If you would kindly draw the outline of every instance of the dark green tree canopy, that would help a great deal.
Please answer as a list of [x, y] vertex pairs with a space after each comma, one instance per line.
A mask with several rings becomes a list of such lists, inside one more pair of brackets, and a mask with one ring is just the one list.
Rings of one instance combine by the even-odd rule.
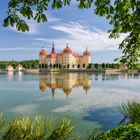
[[[79, 9], [89, 8], [93, 8], [93, 4], [95, 5], [94, 12], [96, 15], [103, 16], [110, 21], [109, 23], [113, 28], [107, 32], [111, 33], [110, 34], [109, 38], [118, 38], [121, 33], [128, 33], [127, 36], [122, 42], [119, 47], [119, 49], [122, 49], [123, 56], [118, 59], [123, 63], [125, 63], [129, 66], [132, 67], [137, 63], [139, 62], [140, 58], [140, 0], [76, 0]], [[61, 8], [65, 6], [69, 6], [73, 2], [70, 0], [18, 0], [9, 0], [9, 2], [7, 12], [7, 16], [4, 21], [4, 27], [11, 26], [16, 26], [17, 30], [25, 32], [25, 31], [29, 31], [29, 27], [27, 23], [26, 24], [26, 19], [28, 20], [33, 19], [37, 21], [38, 23], [43, 22], [47, 22], [47, 18], [45, 13], [50, 5], [53, 9], [57, 8], [57, 9]]]

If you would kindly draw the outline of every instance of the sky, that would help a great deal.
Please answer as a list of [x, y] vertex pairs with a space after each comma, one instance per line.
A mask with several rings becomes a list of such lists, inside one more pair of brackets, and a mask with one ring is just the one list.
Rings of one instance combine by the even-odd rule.
[[55, 45], [56, 52], [62, 51], [66, 46], [67, 43], [74, 53], [82, 54], [87, 47], [91, 54], [91, 59], [93, 63], [112, 63], [115, 58], [121, 56], [121, 51], [117, 49], [119, 44], [123, 40], [124, 36], [123, 34], [118, 40], [108, 38], [109, 34], [108, 35], [107, 30], [113, 28], [109, 25], [109, 21], [102, 17], [98, 17], [98, 16], [94, 14], [93, 9], [95, 8], [81, 10], [77, 8], [77, 3], [73, 1], [70, 7], [64, 7], [58, 10], [52, 10], [50, 7], [46, 13], [48, 18], [48, 22], [39, 24], [32, 20], [28, 21], [30, 27], [30, 31], [25, 33], [17, 31], [15, 27], [11, 27], [5, 28], [2, 26], [4, 18], [6, 17], [7, 4], [8, 0], [6, 0], [1, 2], [0, 9], [0, 61], [13, 60], [22, 61], [20, 60], [25, 60], [38, 59], [39, 52], [43, 46], [46, 49], [47, 53], [50, 53], [52, 46], [53, 41]]

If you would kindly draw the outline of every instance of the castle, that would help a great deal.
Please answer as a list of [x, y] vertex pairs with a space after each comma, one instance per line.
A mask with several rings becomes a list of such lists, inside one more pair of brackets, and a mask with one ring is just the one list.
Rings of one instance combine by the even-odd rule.
[[40, 69], [53, 68], [57, 68], [62, 69], [60, 68], [67, 69], [77, 69], [79, 68], [86, 69], [89, 65], [91, 61], [91, 54], [87, 49], [82, 53], [84, 54], [80, 55], [76, 53], [72, 53], [72, 52], [71, 48], [67, 44], [65, 48], [62, 52], [58, 53], [55, 52], [55, 49], [54, 44], [53, 42], [51, 54], [50, 52], [49, 55], [43, 47], [39, 54], [39, 65]]

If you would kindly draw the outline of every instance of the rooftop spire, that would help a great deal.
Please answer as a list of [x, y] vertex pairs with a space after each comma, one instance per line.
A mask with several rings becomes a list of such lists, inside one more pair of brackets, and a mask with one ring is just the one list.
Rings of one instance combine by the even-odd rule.
[[67, 49], [68, 47], [68, 42], [66, 45]]
[[53, 41], [52, 48], [52, 53], [55, 53], [54, 43]]

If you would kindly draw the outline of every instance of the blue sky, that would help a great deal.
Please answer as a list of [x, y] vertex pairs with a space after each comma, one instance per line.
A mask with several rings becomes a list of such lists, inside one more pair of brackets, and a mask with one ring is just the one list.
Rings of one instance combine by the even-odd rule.
[[48, 53], [51, 51], [52, 45], [53, 40], [54, 42], [56, 51], [60, 51], [64, 49], [67, 42], [74, 52], [82, 54], [86, 47], [91, 51], [92, 55], [92, 62], [96, 63], [96, 62], [100, 63], [107, 62], [113, 62], [114, 58], [118, 57], [120, 55], [120, 51], [117, 50], [119, 44], [123, 38], [123, 36], [117, 40], [112, 39], [108, 39], [108, 35], [106, 31], [111, 28], [107, 20], [101, 17], [96, 16], [93, 12], [93, 9], [79, 10], [75, 2], [69, 7], [65, 7], [61, 9], [57, 10], [53, 10], [50, 8], [46, 13], [48, 18], [48, 22], [39, 24], [32, 20], [28, 22], [30, 26], [30, 31], [25, 33], [19, 32], [14, 28], [9, 27], [5, 29], [2, 25], [4, 17], [5, 19], [5, 14], [7, 7], [7, 0], [1, 2], [0, 9], [1, 16], [0, 19], [0, 60], [23, 60], [38, 59], [38, 54], [42, 47], [45, 47]]

